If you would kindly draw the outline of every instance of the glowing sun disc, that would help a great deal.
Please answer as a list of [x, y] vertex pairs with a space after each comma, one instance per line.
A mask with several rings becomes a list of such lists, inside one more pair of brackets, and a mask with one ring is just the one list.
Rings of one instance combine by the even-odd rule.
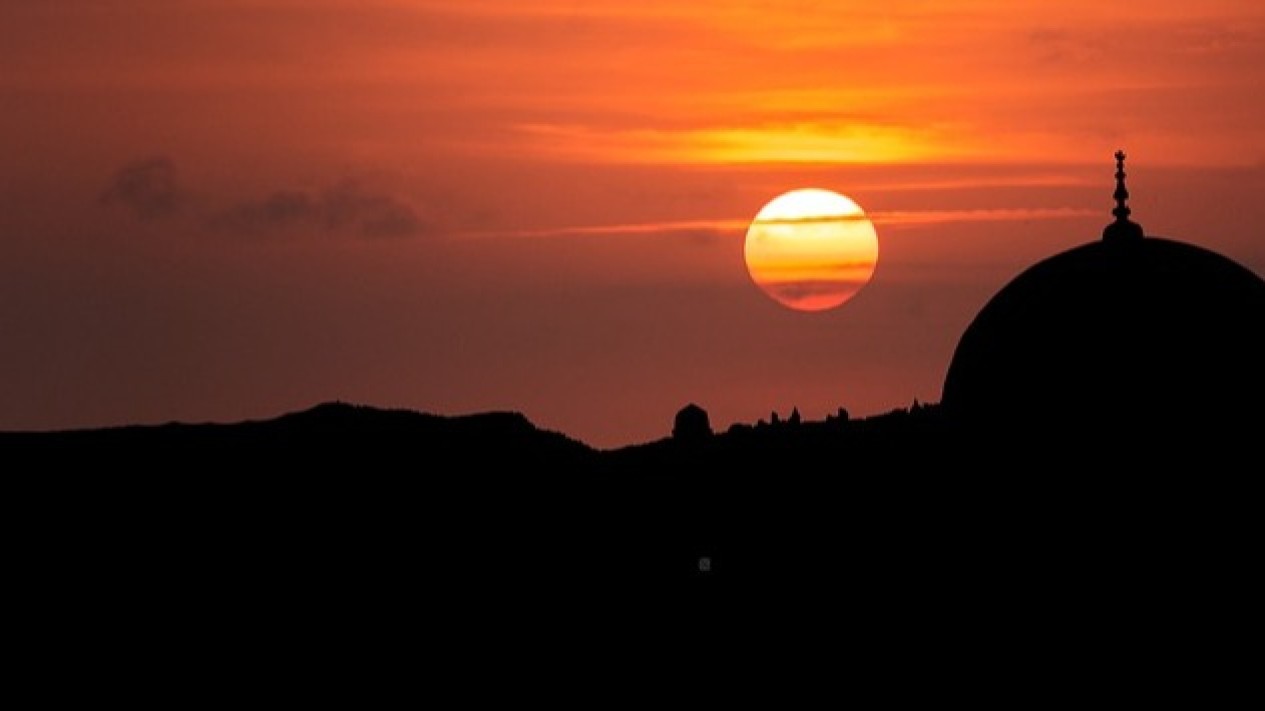
[[744, 244], [744, 257], [750, 277], [768, 296], [791, 309], [814, 312], [837, 308], [857, 294], [871, 279], [878, 258], [878, 244], [875, 228], [858, 204], [849, 198], [833, 191], [816, 188], [802, 188], [783, 193], [766, 204], [749, 225]]

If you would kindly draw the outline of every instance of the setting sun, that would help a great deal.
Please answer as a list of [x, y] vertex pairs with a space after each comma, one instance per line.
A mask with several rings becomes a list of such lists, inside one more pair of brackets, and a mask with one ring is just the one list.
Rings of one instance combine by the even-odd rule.
[[748, 228], [744, 248], [745, 261], [752, 280], [770, 297], [791, 309], [813, 312], [832, 309], [848, 301], [870, 280], [877, 262], [878, 245], [875, 227], [853, 200], [828, 189], [802, 188], [785, 193], [768, 202], [759, 212]]

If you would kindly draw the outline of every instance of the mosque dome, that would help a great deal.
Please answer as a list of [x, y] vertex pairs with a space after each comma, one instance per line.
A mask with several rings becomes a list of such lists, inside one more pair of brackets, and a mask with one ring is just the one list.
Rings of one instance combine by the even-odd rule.
[[1044, 436], [1097, 435], [1100, 442], [1121, 433], [1140, 433], [1147, 437], [1258, 431], [1265, 406], [1265, 280], [1244, 266], [1216, 252], [1178, 240], [1144, 234], [1142, 227], [1129, 219], [1123, 152], [1117, 152], [1115, 220], [1103, 230], [1102, 238], [1051, 256], [1026, 269], [995, 294], [964, 331], [947, 370], [941, 401], [944, 412], [956, 422], [992, 436], [1019, 434]]

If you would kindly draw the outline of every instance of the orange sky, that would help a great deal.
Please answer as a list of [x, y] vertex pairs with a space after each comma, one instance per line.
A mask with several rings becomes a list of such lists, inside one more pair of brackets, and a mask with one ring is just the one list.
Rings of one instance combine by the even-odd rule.
[[[844, 405], [857, 416], [936, 399], [956, 338], [988, 296], [1034, 260], [1096, 237], [1110, 217], [1114, 150], [1127, 149], [1134, 216], [1148, 231], [1205, 245], [1265, 274], [1261, 195], [1265, 174], [1265, 5], [1253, 1], [812, 2], [270, 0], [63, 0], [0, 4], [0, 334], [0, 429], [266, 417], [332, 398], [450, 414], [508, 408], [600, 447], [666, 436], [676, 409], [695, 400], [721, 428], [796, 408], [813, 419]], [[741, 260], [746, 223], [775, 194], [805, 185], [833, 189], [856, 200], [877, 224], [881, 253], [873, 282], [844, 307], [819, 314], [794, 313], [772, 302], [751, 283]]]

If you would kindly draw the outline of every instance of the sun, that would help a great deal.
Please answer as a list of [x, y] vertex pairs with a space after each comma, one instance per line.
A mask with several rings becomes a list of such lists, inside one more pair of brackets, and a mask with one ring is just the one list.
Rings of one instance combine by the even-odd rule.
[[817, 188], [801, 188], [784, 193], [771, 200], [759, 211], [747, 230], [744, 247], [744, 257], [750, 277], [766, 294], [784, 306], [798, 311], [817, 312], [836, 308], [851, 299], [870, 281], [877, 263], [878, 243], [875, 228], [859, 205], [851, 199], [834, 191]]

